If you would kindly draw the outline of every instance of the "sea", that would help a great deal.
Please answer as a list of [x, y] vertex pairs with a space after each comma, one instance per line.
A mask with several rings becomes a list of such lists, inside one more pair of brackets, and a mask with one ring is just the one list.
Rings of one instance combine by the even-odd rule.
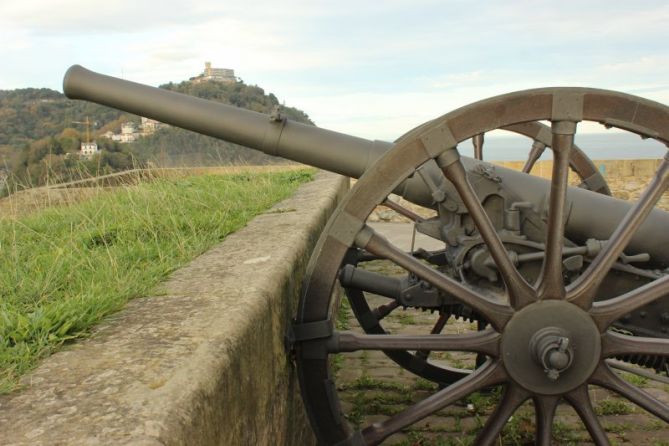
[[[575, 137], [575, 143], [580, 148], [593, 160], [636, 159], [658, 159], [664, 157], [668, 149], [664, 144], [652, 139], [644, 139], [631, 133], [611, 131], [607, 133], [577, 133]], [[532, 140], [524, 136], [512, 135], [507, 132], [499, 132], [498, 134], [492, 133], [485, 136], [483, 151], [483, 160], [494, 161], [522, 161], [526, 160], [532, 145]], [[457, 147], [463, 156], [473, 156], [473, 146], [471, 141], [464, 141]], [[541, 159], [551, 159], [551, 151], [547, 149]]]

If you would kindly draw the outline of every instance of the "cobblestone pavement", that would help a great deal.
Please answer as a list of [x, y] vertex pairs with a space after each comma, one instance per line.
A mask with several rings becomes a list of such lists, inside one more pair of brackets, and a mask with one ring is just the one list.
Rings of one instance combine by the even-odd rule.
[[[344, 411], [352, 424], [364, 426], [397, 413], [437, 390], [437, 386], [402, 369], [381, 352], [368, 351], [339, 355], [335, 361], [337, 372], [337, 384]], [[471, 445], [476, 433], [494, 407], [499, 390], [488, 393], [478, 393], [425, 419], [408, 430], [391, 437], [383, 444], [409, 446]], [[603, 389], [591, 387], [591, 394], [597, 410], [613, 444], [640, 443], [657, 446], [669, 444], [669, 426], [630, 403]], [[395, 311], [383, 325], [388, 332], [400, 334], [427, 334], [436, 321], [436, 314], [408, 309]], [[554, 426], [554, 444], [590, 444], [588, 435], [575, 412], [566, 403], [559, 406], [557, 420]], [[531, 404], [527, 403], [513, 416], [500, 439], [500, 444], [507, 445], [533, 444], [534, 415]], [[626, 378], [669, 404], [669, 386], [625, 373]], [[458, 368], [473, 368], [475, 359], [470, 353], [444, 352], [430, 356]], [[476, 329], [476, 324], [451, 319], [443, 333], [461, 333]], [[363, 332], [350, 312], [346, 309], [339, 322], [355, 332]], [[380, 304], [387, 299], [371, 298], [372, 303]]]
[[[337, 385], [343, 409], [350, 423], [362, 426], [387, 418], [438, 390], [436, 385], [414, 375], [398, 366], [381, 352], [369, 351], [336, 355], [334, 362]], [[410, 428], [387, 439], [384, 445], [411, 446], [471, 445], [477, 432], [493, 409], [502, 389], [494, 389], [490, 392], [474, 394], [456, 404], [436, 413]], [[613, 444], [642, 443], [649, 446], [669, 445], [669, 426], [643, 410], [603, 389], [591, 386], [591, 393], [595, 408]], [[384, 320], [384, 328], [392, 334], [426, 334], [431, 330], [439, 315], [412, 309], [397, 309]], [[589, 435], [572, 408], [566, 404], [560, 404], [554, 428], [554, 444], [591, 444]], [[534, 413], [531, 403], [527, 403], [511, 418], [499, 440], [499, 445], [518, 445], [533, 444], [534, 428]], [[442, 352], [429, 355], [432, 360], [445, 362], [454, 368], [472, 369], [476, 358], [470, 353]], [[625, 378], [669, 404], [669, 386], [630, 374], [622, 374]], [[348, 329], [358, 332], [362, 330], [344, 302], [338, 323], [341, 329]], [[476, 324], [451, 318], [442, 333], [462, 333], [476, 329]], [[402, 273], [399, 269], [388, 262], [376, 261], [367, 264], [369, 269]], [[372, 295], [369, 306], [387, 303], [387, 299]], [[406, 225], [388, 224], [395, 231]], [[412, 238], [405, 236], [404, 243]], [[376, 225], [376, 230], [384, 229]]]

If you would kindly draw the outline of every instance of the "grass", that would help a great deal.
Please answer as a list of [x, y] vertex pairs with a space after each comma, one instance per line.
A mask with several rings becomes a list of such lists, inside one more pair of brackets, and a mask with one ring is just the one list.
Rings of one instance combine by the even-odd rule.
[[633, 406], [624, 401], [620, 399], [605, 399], [600, 401], [599, 401], [595, 407], [595, 411], [598, 415], [602, 416], [611, 415], [626, 415], [632, 413], [634, 410]]
[[386, 381], [371, 377], [366, 374], [359, 377], [353, 382], [342, 386], [342, 390], [379, 390], [403, 392], [407, 392], [410, 390], [408, 386], [392, 382]]
[[625, 372], [621, 374], [622, 378], [629, 382], [630, 383], [638, 387], [647, 387], [648, 383], [648, 378], [643, 376], [631, 373], [627, 373]]
[[471, 404], [475, 413], [480, 415], [491, 411], [500, 402], [502, 395], [502, 387], [499, 386], [494, 389], [482, 392], [475, 392], [467, 396], [465, 399], [465, 404]]
[[398, 322], [402, 325], [415, 325], [416, 321], [413, 315], [408, 312], [405, 311], [393, 316], [392, 315], [393, 319], [397, 319]]
[[393, 444], [390, 446], [472, 446], [474, 438], [469, 436], [451, 437], [430, 437], [421, 432], [409, 431], [407, 435], [408, 438], [399, 442]]
[[352, 312], [348, 298], [341, 298], [341, 302], [337, 312], [336, 321], [336, 329], [342, 331], [349, 330], [350, 326], [349, 321], [352, 315]]
[[105, 316], [120, 309], [130, 299], [146, 295], [170, 273], [245, 225], [253, 217], [292, 193], [298, 185], [309, 180], [313, 170], [274, 173], [245, 173], [157, 180], [99, 195], [75, 205], [49, 208], [18, 218], [0, 220], [0, 393], [9, 392], [17, 386], [18, 378], [33, 367], [38, 360], [68, 341], [86, 335], [92, 326]]

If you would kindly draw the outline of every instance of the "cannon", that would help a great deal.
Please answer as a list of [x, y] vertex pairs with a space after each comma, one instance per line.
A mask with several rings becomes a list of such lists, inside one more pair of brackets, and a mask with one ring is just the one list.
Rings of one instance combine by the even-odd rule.
[[[502, 389], [500, 401], [479, 432], [475, 444], [492, 445], [514, 412], [529, 399], [534, 403], [536, 444], [550, 445], [557, 404], [565, 401], [575, 409], [596, 445], [610, 444], [587, 391], [590, 385], [604, 387], [669, 423], [669, 406], [613, 371], [622, 360], [635, 365], [633, 370], [651, 370], [661, 380], [669, 369], [669, 214], [655, 207], [669, 184], [669, 154], [661, 160], [654, 176], [635, 204], [615, 199], [593, 163], [573, 142], [579, 122], [592, 121], [669, 144], [669, 107], [627, 94], [590, 88], [550, 88], [521, 91], [483, 100], [443, 115], [412, 130], [393, 143], [368, 140], [289, 121], [277, 110], [269, 116], [94, 73], [75, 65], [65, 74], [64, 91], [69, 98], [88, 100], [359, 179], [328, 222], [309, 263], [295, 320], [290, 333], [303, 399], [318, 442], [325, 445], [373, 445], [469, 395], [496, 386]], [[333, 355], [362, 350], [381, 350], [404, 369], [439, 384], [439, 390], [391, 417], [360, 428], [348, 424], [340, 407], [332, 365]], [[439, 249], [402, 249], [375, 231], [367, 220], [376, 206], [384, 204], [413, 220], [415, 230], [436, 241]], [[498, 128], [530, 137], [533, 143], [522, 173], [483, 162], [485, 134]], [[434, 313], [436, 320], [430, 333], [397, 334], [383, 324], [391, 314], [408, 308]], [[434, 351], [475, 353], [477, 363], [470, 369], [457, 368], [432, 358]], [[335, 320], [345, 295], [364, 333], [338, 329]], [[554, 154], [551, 181], [528, 174], [546, 147]], [[476, 328], [462, 334], [441, 334], [450, 316], [475, 322]], [[393, 193], [432, 212], [424, 217], [389, 199]], [[475, 149], [475, 158], [461, 157], [458, 146], [471, 139]], [[390, 263], [396, 272], [373, 271], [366, 266], [379, 261]], [[570, 169], [581, 179], [579, 187], [569, 186]]]

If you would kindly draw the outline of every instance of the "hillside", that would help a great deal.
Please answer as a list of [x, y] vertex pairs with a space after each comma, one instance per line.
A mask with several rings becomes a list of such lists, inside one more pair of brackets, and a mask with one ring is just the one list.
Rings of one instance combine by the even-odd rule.
[[[260, 152], [177, 128], [165, 128], [148, 137], [143, 138], [132, 144], [133, 150], [140, 159], [150, 161], [158, 165], [171, 167], [180, 166], [215, 165], [237, 163], [264, 164], [282, 162], [282, 160], [270, 157]], [[240, 82], [233, 83], [207, 82], [196, 84], [189, 82], [163, 84], [161, 88], [227, 104], [262, 113], [270, 113], [280, 102], [272, 93], [266, 94], [264, 90], [257, 86], [250, 86]], [[293, 107], [282, 107], [282, 113], [290, 119], [299, 122], [313, 124], [306, 113]]]
[[[70, 100], [55, 90], [29, 88], [0, 92], [0, 169], [10, 170], [12, 179], [8, 189], [42, 185], [47, 182], [64, 181], [147, 165], [166, 166], [210, 166], [226, 164], [269, 164], [283, 161], [253, 150], [176, 128], [166, 127], [133, 143], [120, 144], [99, 136], [108, 131], [118, 132], [122, 124], [127, 121], [140, 122], [138, 116], [87, 102]], [[165, 84], [163, 88], [268, 114], [280, 102], [274, 95], [257, 86], [251, 86], [239, 81], [234, 83], [208, 82], [197, 84], [186, 82]], [[80, 142], [85, 138], [85, 126], [78, 123], [88, 118], [94, 123], [92, 133], [102, 151], [92, 159], [86, 160], [78, 156]], [[295, 108], [284, 107], [282, 112], [292, 120], [313, 124], [305, 113]]]
[[100, 123], [107, 123], [119, 118], [123, 113], [119, 111], [87, 102], [69, 100], [62, 94], [56, 91], [44, 88], [40, 89], [30, 88], [6, 91], [0, 90], [0, 146], [9, 146], [17, 149], [36, 140], [57, 135], [67, 128], [75, 126], [74, 121], [82, 121], [88, 116], [92, 121]]

